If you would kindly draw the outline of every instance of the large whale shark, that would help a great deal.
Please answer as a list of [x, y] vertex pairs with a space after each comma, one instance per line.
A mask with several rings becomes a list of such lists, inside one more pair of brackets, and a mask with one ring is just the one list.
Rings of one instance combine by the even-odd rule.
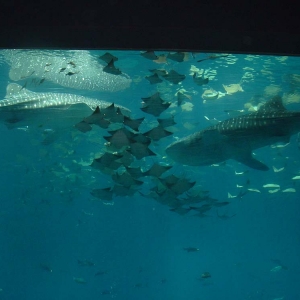
[[[7, 87], [6, 95], [4, 99], [0, 101], [0, 119], [5, 122], [9, 129], [26, 125], [34, 125], [42, 127], [48, 126], [54, 129], [67, 128], [76, 124], [93, 113], [94, 110], [98, 107], [102, 109], [109, 107], [112, 103], [96, 99], [74, 94], [46, 92], [48, 93], [33, 92], [15, 83], [11, 83]], [[115, 108], [119, 108], [124, 115], [129, 116], [131, 110], [119, 105], [115, 105]]]
[[38, 50], [26, 50], [10, 49], [0, 51], [6, 62], [10, 65], [9, 78], [13, 81], [17, 81], [29, 79], [37, 79], [50, 81], [65, 87], [97, 91], [112, 92], [120, 91], [129, 87], [132, 81], [127, 74], [114, 75], [103, 71], [103, 65], [93, 56], [89, 52], [84, 50], [70, 51], [52, 51], [50, 52]]
[[292, 135], [300, 131], [300, 112], [294, 111], [287, 111], [283, 105], [280, 97], [276, 96], [261, 106], [258, 111], [237, 117], [228, 119], [217, 124], [183, 138], [169, 145], [166, 149], [166, 154], [175, 161], [186, 165], [197, 166], [204, 166], [219, 163], [231, 159], [238, 161], [251, 168], [265, 171], [270, 168], [252, 156], [252, 151], [259, 148], [279, 142], [287, 143]]

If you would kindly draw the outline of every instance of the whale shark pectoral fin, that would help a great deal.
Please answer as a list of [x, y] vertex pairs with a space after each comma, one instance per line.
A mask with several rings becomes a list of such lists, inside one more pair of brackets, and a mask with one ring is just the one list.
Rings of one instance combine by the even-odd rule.
[[264, 171], [268, 171], [269, 169], [269, 167], [253, 157], [251, 153], [244, 153], [246, 154], [237, 158], [234, 159], [241, 163], [242, 163], [247, 166], [254, 169]]

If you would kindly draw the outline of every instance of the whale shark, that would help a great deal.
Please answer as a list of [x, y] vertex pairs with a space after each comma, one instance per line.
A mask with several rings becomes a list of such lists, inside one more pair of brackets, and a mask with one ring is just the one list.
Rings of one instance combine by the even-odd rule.
[[[103, 109], [110, 107], [112, 103], [97, 99], [74, 94], [47, 92], [34, 92], [27, 89], [16, 83], [12, 83], [7, 86], [5, 99], [0, 100], [0, 120], [4, 121], [9, 129], [22, 126], [35, 125], [45, 129], [45, 126], [55, 129], [69, 128], [75, 125], [94, 112], [96, 108]], [[129, 116], [130, 110], [125, 107], [115, 104], [114, 108], [119, 108], [124, 115]]]
[[82, 50], [72, 51], [53, 51], [31, 50], [6, 49], [0, 51], [0, 53], [10, 67], [9, 73], [9, 77], [12, 81], [16, 81], [32, 79], [39, 79], [40, 82], [49, 81], [69, 88], [108, 92], [114, 92], [123, 90], [129, 87], [132, 81], [128, 75], [124, 73], [117, 75], [108, 73], [103, 70], [104, 66], [95, 57], [91, 55], [89, 51]]
[[255, 112], [228, 119], [219, 123], [180, 139], [169, 145], [166, 149], [167, 155], [176, 162], [186, 165], [195, 166], [206, 166], [223, 162], [229, 159], [235, 160], [251, 168], [264, 171], [269, 170], [269, 167], [260, 161], [253, 157], [252, 152], [253, 150], [280, 142], [287, 143], [292, 135], [300, 131], [300, 112], [296, 111], [287, 111], [283, 104], [280, 96], [275, 96], [264, 104]]

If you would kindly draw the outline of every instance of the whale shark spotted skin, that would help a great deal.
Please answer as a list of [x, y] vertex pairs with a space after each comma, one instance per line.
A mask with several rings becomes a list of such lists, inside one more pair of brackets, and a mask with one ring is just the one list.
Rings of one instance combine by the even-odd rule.
[[132, 81], [129, 76], [125, 74], [117, 75], [107, 73], [102, 70], [104, 66], [97, 61], [89, 52], [84, 50], [70, 51], [52, 51], [51, 55], [48, 51], [34, 50], [24, 50], [10, 49], [0, 51], [6, 61], [10, 66], [9, 76], [11, 80], [18, 81], [30, 78], [31, 79], [37, 78], [43, 80], [50, 81], [65, 87], [88, 90], [110, 92], [114, 92], [123, 90], [129, 87]]
[[291, 135], [296, 134], [300, 129], [300, 112], [294, 111], [287, 111], [283, 105], [281, 97], [277, 96], [267, 102], [256, 112], [229, 119], [183, 138], [169, 145], [166, 149], [166, 154], [175, 161], [185, 165], [198, 166], [206, 166], [222, 162], [231, 159], [238, 161], [251, 168], [265, 171], [269, 169], [266, 165], [256, 159], [252, 155], [252, 151], [259, 148], [279, 142], [288, 142]]
[[[111, 103], [93, 98], [86, 97], [79, 95], [63, 93], [56, 93], [46, 92], [48, 93], [33, 92], [24, 88], [17, 84], [12, 83], [7, 86], [7, 91], [5, 99], [0, 100], [0, 119], [4, 120], [7, 125], [12, 129], [14, 124], [18, 126], [31, 124], [52, 126], [53, 127], [68, 127], [82, 121], [82, 119], [90, 115], [95, 110], [97, 106], [101, 109], [106, 108], [111, 105]], [[115, 105], [116, 109], [118, 106], [123, 114], [129, 116], [130, 110], [120, 105]]]

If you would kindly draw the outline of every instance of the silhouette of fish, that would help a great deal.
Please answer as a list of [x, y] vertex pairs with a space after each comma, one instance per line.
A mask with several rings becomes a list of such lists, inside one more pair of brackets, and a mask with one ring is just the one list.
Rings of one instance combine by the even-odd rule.
[[178, 140], [167, 147], [166, 152], [173, 160], [183, 164], [195, 166], [204, 166], [219, 163], [229, 159], [233, 159], [246, 165], [251, 168], [265, 171], [270, 168], [252, 156], [252, 151], [259, 148], [279, 142], [289, 143], [290, 136], [297, 133], [300, 129], [300, 112], [296, 111], [287, 111], [283, 105], [281, 97], [276, 96], [263, 105], [255, 112], [226, 120], [215, 125]]

